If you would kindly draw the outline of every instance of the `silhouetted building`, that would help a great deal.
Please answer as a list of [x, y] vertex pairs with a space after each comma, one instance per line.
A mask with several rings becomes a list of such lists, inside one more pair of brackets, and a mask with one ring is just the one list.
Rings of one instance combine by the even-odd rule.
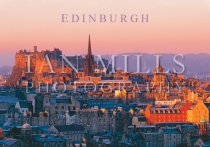
[[91, 47], [90, 34], [89, 36], [88, 49], [88, 53], [85, 58], [84, 71], [84, 75], [87, 76], [94, 76], [95, 68], [94, 60], [94, 56], [92, 54]]

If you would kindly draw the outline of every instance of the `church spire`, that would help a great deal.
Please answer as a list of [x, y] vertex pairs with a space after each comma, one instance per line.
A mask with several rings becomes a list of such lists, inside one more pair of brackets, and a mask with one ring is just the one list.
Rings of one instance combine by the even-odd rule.
[[158, 65], [158, 67], [159, 69], [161, 65], [160, 61], [160, 57], [158, 63], [159, 61]]
[[92, 55], [91, 47], [90, 34], [89, 36], [88, 49], [88, 55]]
[[94, 56], [92, 54], [91, 47], [91, 43], [90, 36], [89, 34], [88, 49], [88, 53], [85, 58], [84, 71], [84, 75], [87, 76], [94, 76], [95, 68], [94, 60]]

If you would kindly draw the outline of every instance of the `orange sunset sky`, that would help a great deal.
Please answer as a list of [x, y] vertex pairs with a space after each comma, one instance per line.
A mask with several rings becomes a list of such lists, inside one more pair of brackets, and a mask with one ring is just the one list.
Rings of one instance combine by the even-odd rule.
[[[34, 45], [37, 45], [40, 50], [51, 49], [55, 47], [62, 49], [64, 53], [69, 55], [74, 54], [85, 54], [87, 49], [88, 35], [91, 34], [92, 48], [94, 54], [112, 54], [130, 52], [165, 53], [210, 53], [210, 0], [0, 0], [0, 49], [1, 53], [0, 58], [2, 64], [2, 60], [14, 56], [15, 52], [22, 48], [32, 50]], [[76, 14], [122, 14], [149, 14], [149, 23], [113, 23], [81, 23], [61, 23], [61, 13]]]

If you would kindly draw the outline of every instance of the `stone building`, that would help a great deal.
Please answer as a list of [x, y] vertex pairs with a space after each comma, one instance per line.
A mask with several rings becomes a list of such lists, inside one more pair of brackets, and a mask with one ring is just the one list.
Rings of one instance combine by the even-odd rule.
[[132, 119], [132, 125], [139, 126], [143, 126], [147, 125], [147, 121], [145, 116], [134, 116]]
[[153, 79], [154, 85], [159, 86], [161, 84], [163, 86], [165, 86], [165, 76], [164, 69], [160, 63], [160, 60], [158, 65], [159, 66], [154, 69], [154, 75]]
[[[37, 88], [39, 85], [39, 83], [52, 83], [56, 81], [63, 82], [67, 81], [73, 78], [72, 68], [68, 65], [64, 65], [64, 68], [62, 65], [62, 59], [61, 54], [62, 56], [62, 51], [56, 48], [52, 51], [47, 50], [45, 51], [38, 51], [37, 46], [34, 46], [34, 51], [21, 50], [15, 54], [15, 64], [12, 71], [11, 75], [7, 82], [7, 85], [14, 86], [26, 86], [26, 82], [30, 81], [29, 82], [33, 83], [30, 87], [36, 86]], [[49, 58], [49, 63], [48, 61]]]
[[76, 115], [77, 119], [76, 117], [77, 124], [79, 124], [83, 126], [88, 130], [93, 133], [103, 132], [107, 132], [114, 131], [115, 129], [115, 118], [108, 113], [109, 112], [104, 109], [100, 110], [96, 109], [85, 109], [78, 111]]
[[186, 122], [187, 120], [187, 112], [191, 105], [191, 103], [187, 101], [185, 102], [180, 102], [176, 104], [172, 107], [167, 108], [159, 107], [152, 107], [152, 105], [150, 104], [148, 104], [145, 111], [145, 115], [149, 124], [151, 124], [159, 122]]
[[49, 132], [56, 135], [64, 137], [64, 138], [66, 141], [66, 146], [68, 147], [72, 146], [72, 144], [73, 142], [82, 141], [82, 140], [85, 136], [85, 128], [83, 126], [75, 124], [71, 124], [73, 125], [57, 125], [53, 126], [53, 124], [48, 130]]
[[32, 144], [33, 147], [45, 147], [47, 146], [52, 147], [54, 146], [57, 147], [55, 146], [60, 147], [66, 147], [66, 142], [64, 138], [60, 136], [48, 135], [43, 134], [41, 135], [37, 135], [33, 137]]
[[181, 133], [179, 129], [177, 128], [165, 128], [162, 130], [163, 134], [163, 146], [166, 147], [175, 147], [181, 144]]
[[50, 105], [44, 106], [46, 111], [49, 113], [50, 119], [50, 124], [58, 125], [62, 125], [66, 124], [66, 112], [74, 111], [78, 111], [80, 108], [80, 103], [78, 101], [71, 97], [66, 95], [54, 95], [56, 96], [52, 96], [49, 100]]
[[203, 100], [199, 99], [197, 102], [192, 104], [190, 108], [187, 112], [187, 120], [190, 122], [197, 124], [197, 125], [200, 124], [200, 123], [204, 118], [208, 123], [209, 119], [209, 110], [207, 106], [203, 103]]

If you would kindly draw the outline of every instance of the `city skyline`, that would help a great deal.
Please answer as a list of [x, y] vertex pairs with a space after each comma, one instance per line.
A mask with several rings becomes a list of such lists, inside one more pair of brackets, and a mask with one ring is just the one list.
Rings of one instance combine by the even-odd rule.
[[[33, 45], [35, 46], [31, 46], [28, 50], [28, 48], [23, 48], [15, 50], [17, 51], [9, 50], [5, 51], [1, 51], [0, 58], [0, 67], [9, 66], [15, 65], [14, 64], [14, 58], [15, 54], [21, 50], [25, 50], [28, 51], [33, 52], [34, 47], [36, 46], [38, 51], [44, 51], [48, 50], [51, 51], [55, 49], [60, 49], [63, 53], [64, 55], [69, 56], [81, 56], [85, 57], [86, 55], [87, 49], [88, 49], [87, 45], [81, 50], [84, 50], [83, 53], [79, 53], [67, 51], [62, 49], [58, 47], [56, 47], [48, 49], [43, 49], [36, 45]], [[93, 50], [93, 54], [98, 56], [98, 55], [107, 57], [115, 55], [119, 56], [124, 55], [130, 55], [132, 56], [136, 54], [137, 55], [145, 55], [143, 54], [150, 55], [158, 55], [162, 56], [167, 55], [165, 56], [172, 55], [183, 55], [181, 56], [190, 55], [202, 55], [206, 56], [210, 55], [210, 53], [194, 53], [188, 52], [190, 53], [168, 52], [153, 52], [135, 51], [124, 51], [116, 53], [114, 52], [113, 54], [109, 52], [107, 53], [98, 54], [94, 52], [94, 48]], [[9, 59], [10, 57], [10, 60], [6, 60]], [[87, 43], [87, 38], [86, 41]], [[90, 37], [90, 34], [89, 35]]]
[[94, 0], [85, 1], [81, 0], [21, 0], [17, 1], [11, 0], [0, 0], [0, 130], [0, 146], [15, 147], [46, 147], [60, 146], [65, 147], [103, 147], [181, 147], [188, 146], [205, 147], [210, 145], [210, 46], [209, 42], [210, 34], [210, 0], [187, 0], [183, 1], [165, 0], [108, 0], [104, 1]]

